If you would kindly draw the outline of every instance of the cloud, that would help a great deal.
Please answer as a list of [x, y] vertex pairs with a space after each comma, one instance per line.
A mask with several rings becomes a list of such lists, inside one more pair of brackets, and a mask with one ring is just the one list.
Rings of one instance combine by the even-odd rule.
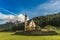
[[9, 14], [16, 15], [18, 15], [6, 9], [2, 8], [0, 8], [0, 12], [3, 12]]
[[[16, 21], [16, 20], [20, 22], [24, 22], [25, 20], [25, 16], [22, 14], [16, 15], [18, 16], [11, 15], [7, 15], [0, 12], [0, 19], [5, 20], [2, 22], [6, 23], [4, 22], [11, 22], [15, 23]], [[26, 19], [29, 20], [29, 19], [30, 18]]]
[[[19, 14], [17, 17], [18, 19], [16, 20], [23, 22], [25, 21], [25, 16], [23, 14]], [[29, 18], [26, 19], [29, 20]]]
[[43, 15], [47, 15], [54, 14], [60, 12], [60, 0], [49, 0], [49, 1], [38, 5], [31, 9], [24, 12], [29, 13], [27, 14], [32, 16], [30, 17], [34, 17]]
[[13, 20], [14, 20], [15, 16], [13, 15], [7, 15], [0, 12], [0, 19], [5, 20], [3, 21], [9, 22]]
[[0, 21], [0, 24], [4, 24], [8, 21]]
[[[44, 15], [48, 15], [60, 12], [60, 0], [49, 0], [49, 1], [38, 5], [33, 8], [29, 9], [26, 9], [22, 10], [22, 12], [18, 15], [16, 15], [15, 17], [15, 13], [9, 11], [4, 9], [4, 10], [9, 12], [10, 13], [12, 14], [10, 15], [6, 15], [2, 13], [0, 13], [0, 19], [2, 19], [6, 21], [7, 22], [11, 22], [9, 21], [15, 22], [17, 20], [23, 22], [25, 18], [23, 14], [26, 14], [30, 17], [27, 19], [32, 18], [38, 16]], [[12, 15], [13, 13], [14, 15]], [[21, 15], [21, 13], [22, 13], [22, 14]]]
[[39, 13], [39, 10], [42, 10], [43, 14], [47, 13], [47, 15], [50, 14], [60, 12], [60, 0], [52, 0], [50, 1], [37, 6], [36, 9]]

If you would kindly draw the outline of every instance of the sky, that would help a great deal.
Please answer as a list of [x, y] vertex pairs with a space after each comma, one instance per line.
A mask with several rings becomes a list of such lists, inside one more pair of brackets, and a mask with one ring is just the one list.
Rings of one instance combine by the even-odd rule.
[[[28, 19], [30, 19], [37, 16], [41, 16], [53, 14], [60, 12], [60, 0], [0, 0], [0, 24], [5, 24], [3, 23], [10, 22], [12, 19], [12, 21], [21, 20], [19, 21], [23, 20], [24, 22], [24, 16], [25, 14], [28, 15]], [[16, 18], [17, 16], [17, 20]]]

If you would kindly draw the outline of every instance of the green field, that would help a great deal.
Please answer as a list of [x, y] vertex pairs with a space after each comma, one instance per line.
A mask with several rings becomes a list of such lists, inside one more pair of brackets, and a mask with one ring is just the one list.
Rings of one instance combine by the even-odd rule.
[[59, 34], [55, 35], [45, 35], [41, 36], [43, 35], [39, 36], [33, 36], [21, 35], [12, 35], [16, 33], [14, 32], [0, 32], [0, 40], [60, 40], [60, 29], [59, 27], [57, 31]]
[[20, 35], [14, 35], [13, 36], [14, 32], [0, 32], [0, 40], [60, 40], [60, 35], [51, 35], [39, 36], [32, 36]]

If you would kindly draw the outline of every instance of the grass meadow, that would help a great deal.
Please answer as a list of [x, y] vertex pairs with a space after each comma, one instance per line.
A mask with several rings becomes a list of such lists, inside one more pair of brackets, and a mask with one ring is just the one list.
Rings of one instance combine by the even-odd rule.
[[49, 35], [37, 36], [33, 36], [21, 35], [12, 35], [16, 32], [0, 32], [0, 40], [60, 40], [60, 30], [59, 28], [57, 31], [59, 34], [57, 35]]

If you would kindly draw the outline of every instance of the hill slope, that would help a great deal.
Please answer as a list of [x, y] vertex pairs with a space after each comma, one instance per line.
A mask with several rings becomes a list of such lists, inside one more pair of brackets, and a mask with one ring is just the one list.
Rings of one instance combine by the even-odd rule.
[[47, 25], [59, 26], [60, 26], [60, 13], [51, 15], [44, 16], [40, 16], [33, 18], [34, 22], [38, 25], [42, 27], [46, 26]]

